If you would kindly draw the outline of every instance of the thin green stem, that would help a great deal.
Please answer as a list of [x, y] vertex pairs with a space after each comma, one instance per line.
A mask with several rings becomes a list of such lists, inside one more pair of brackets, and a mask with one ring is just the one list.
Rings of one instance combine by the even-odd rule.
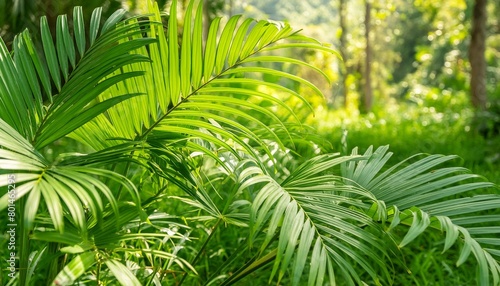
[[[100, 278], [101, 266], [101, 261], [100, 259], [102, 258], [98, 257], [96, 268], [96, 281], [97, 285], [102, 285]], [[99, 256], [99, 254], [95, 254], [97, 255]]]
[[[129, 161], [128, 160], [125, 166], [124, 171], [123, 173], [125, 177], [127, 174], [130, 168], [131, 162]], [[117, 195], [117, 199], [119, 202], [122, 192], [124, 184], [120, 184]], [[130, 155], [132, 157], [133, 157], [134, 151], [132, 151]]]
[[175, 110], [184, 103], [188, 101], [190, 97], [194, 95], [203, 88], [211, 83], [215, 80], [224, 75], [228, 71], [236, 67], [242, 63], [246, 59], [254, 55], [280, 40], [280, 38], [264, 46], [260, 49], [251, 53], [243, 59], [241, 59], [232, 65], [225, 68], [218, 74], [211, 78], [207, 81], [201, 85], [195, 90], [194, 90], [180, 101], [169, 109], [152, 124], [149, 128], [144, 131], [144, 133], [136, 137], [136, 141], [141, 141], [161, 123], [169, 114]]
[[245, 265], [237, 271], [220, 285], [221, 286], [232, 285], [250, 274], [265, 266], [271, 262], [276, 258], [277, 253], [277, 249], [275, 249], [270, 252], [262, 257], [258, 258], [258, 254], [254, 259], [252, 259]]
[[[219, 218], [214, 226], [212, 227], [211, 232], [208, 237], [204, 242], [202, 246], [198, 252], [196, 256], [190, 264], [193, 266], [196, 264], [201, 257], [202, 253], [204, 253], [206, 247], [213, 236], [215, 234], [216, 230], [222, 221], [222, 218]], [[185, 271], [183, 276], [181, 280], [178, 285], [181, 286], [186, 278], [189, 272], [187, 271]]]
[[50, 261], [47, 277], [48, 277], [48, 281], [52, 281], [57, 275], [61, 269], [59, 261], [60, 257], [56, 254], [59, 252], [59, 243], [49, 242], [48, 251], [48, 255], [54, 258]]
[[[204, 286], [208, 285], [210, 282], [222, 273], [223, 270], [229, 266], [233, 266], [237, 264], [236, 259], [241, 259], [241, 255], [244, 253], [248, 252], [248, 243], [243, 241], [242, 241], [236, 249], [232, 251], [232, 254], [221, 264], [217, 270], [213, 271], [211, 271], [211, 273], [209, 277], [205, 282], [203, 285]], [[254, 256], [251, 260], [251, 261], [256, 260]]]
[[24, 196], [18, 200], [19, 204], [19, 226], [20, 232], [17, 238], [19, 241], [19, 281], [18, 285], [26, 285], [29, 280], [28, 276], [27, 278], [29, 260], [30, 248], [30, 243], [29, 239], [30, 231], [26, 225], [24, 216], [25, 202], [26, 200]]

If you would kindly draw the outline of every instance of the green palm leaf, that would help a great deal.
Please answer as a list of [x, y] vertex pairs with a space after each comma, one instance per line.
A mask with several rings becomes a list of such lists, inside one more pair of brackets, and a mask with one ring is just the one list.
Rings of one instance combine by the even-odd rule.
[[[169, 18], [167, 33], [157, 26], [153, 25], [149, 36], [157, 39], [156, 43], [150, 45], [149, 49], [139, 49], [138, 53], [151, 58], [152, 63], [140, 63], [132, 65], [133, 69], [148, 71], [143, 76], [130, 78], [117, 86], [118, 90], [108, 90], [101, 96], [101, 100], [112, 98], [121, 94], [132, 94], [144, 92], [146, 95], [123, 102], [107, 110], [106, 114], [95, 119], [98, 124], [88, 124], [73, 133], [72, 137], [83, 142], [85, 136], [85, 143], [97, 150], [103, 147], [102, 142], [108, 147], [121, 143], [103, 139], [102, 131], [96, 130], [96, 126], [112, 126], [112, 137], [143, 141], [154, 130], [182, 133], [187, 132], [191, 138], [202, 138], [225, 148], [245, 150], [249, 155], [255, 152], [240, 141], [237, 147], [224, 145], [221, 140], [214, 140], [201, 134], [199, 129], [207, 129], [227, 140], [238, 141], [238, 137], [248, 137], [255, 141], [258, 137], [251, 128], [245, 128], [237, 122], [241, 117], [260, 126], [264, 125], [258, 118], [242, 115], [241, 106], [246, 110], [258, 110], [284, 127], [283, 122], [270, 111], [259, 106], [256, 102], [265, 99], [282, 106], [286, 106], [281, 100], [267, 94], [238, 86], [249, 84], [256, 86], [262, 85], [303, 98], [292, 90], [261, 80], [237, 77], [233, 75], [245, 73], [278, 75], [303, 84], [320, 94], [319, 90], [308, 82], [288, 73], [279, 72], [259, 66], [263, 62], [291, 63], [311, 67], [306, 63], [286, 57], [256, 56], [269, 47], [293, 37], [298, 41], [288, 43], [286, 48], [294, 46], [301, 47], [306, 40], [308, 47], [324, 50], [333, 51], [306, 38], [295, 37], [293, 31], [288, 25], [280, 26], [264, 21], [257, 22], [252, 28], [252, 20], [240, 20], [239, 16], [232, 17], [224, 26], [218, 18], [211, 25], [207, 39], [202, 39], [202, 3], [196, 6], [192, 0], [186, 10], [182, 36], [182, 45], [178, 48], [177, 20], [174, 0]], [[158, 23], [162, 21], [157, 5], [149, 4], [151, 23]], [[271, 138], [277, 142], [281, 141], [272, 129], [268, 129]], [[211, 127], [214, 120], [222, 125], [220, 129]], [[235, 138], [224, 130], [231, 126], [231, 134], [240, 133]], [[238, 101], [234, 94], [239, 94], [245, 98]], [[224, 120], [216, 116], [223, 113]], [[284, 108], [294, 115], [289, 107]], [[180, 122], [185, 122], [184, 126], [179, 126]], [[93, 140], [88, 140], [89, 136], [94, 136]], [[204, 50], [202, 44], [205, 40]]]
[[[7, 51], [4, 42], [0, 39], [0, 113], [2, 117], [0, 121], [0, 160], [2, 164], [1, 177], [16, 175], [16, 197], [22, 210], [20, 218], [21, 231], [19, 260], [21, 269], [18, 283], [23, 284], [30, 279], [27, 272], [30, 251], [29, 234], [37, 224], [50, 218], [47, 226], [63, 234], [68, 221], [74, 224], [82, 237], [86, 237], [88, 226], [86, 210], [100, 222], [105, 205], [104, 198], [117, 215], [118, 211], [114, 190], [100, 180], [111, 182], [119, 189], [123, 188], [129, 192], [136, 206], [140, 205], [135, 187], [123, 176], [109, 170], [80, 165], [71, 166], [49, 161], [38, 152], [44, 147], [63, 137], [118, 103], [138, 95], [137, 93], [118, 96], [108, 100], [96, 100], [99, 94], [125, 79], [141, 75], [142, 71], [123, 72], [116, 76], [110, 76], [116, 69], [125, 68], [130, 64], [150, 61], [146, 57], [133, 51], [155, 40], [141, 37], [128, 41], [124, 40], [142, 33], [141, 26], [146, 32], [150, 26], [133, 21], [116, 26], [123, 17], [125, 11], [118, 11], [104, 23], [99, 35], [100, 9], [95, 11], [91, 20], [90, 46], [86, 46], [85, 36], [82, 30], [83, 22], [82, 9], [75, 8], [72, 34], [66, 16], [60, 16], [57, 21], [55, 45], [45, 17], [41, 19], [42, 53], [38, 53], [28, 31], [24, 31], [16, 37], [13, 44], [14, 50], [12, 54]], [[10, 202], [7, 194], [1, 194], [0, 209], [5, 209]], [[53, 93], [52, 84], [57, 91]], [[0, 185], [5, 186], [6, 179]]]
[[[67, 18], [64, 14], [58, 18], [56, 32], [56, 46], [54, 44], [46, 18], [41, 18], [41, 31], [44, 56], [38, 55], [28, 32], [24, 31], [14, 39], [14, 56], [10, 55], [2, 41], [0, 41], [0, 55], [2, 59], [0, 66], [1, 79], [0, 88], [1, 103], [0, 110], [5, 121], [37, 147], [41, 148], [66, 135], [112, 106], [135, 95], [131, 94], [107, 101], [95, 102], [97, 96], [118, 82], [140, 75], [142, 71], [124, 73], [115, 77], [107, 77], [116, 70], [130, 64], [148, 61], [146, 57], [131, 53], [136, 49], [153, 41], [153, 39], [140, 38], [129, 41], [121, 40], [142, 33], [135, 21], [110, 30], [122, 17], [124, 12], [120, 11], [105, 23], [100, 37], [87, 48], [83, 31], [83, 19], [81, 7], [74, 10], [74, 33], [71, 37]], [[92, 19], [93, 28], [97, 30], [97, 16]], [[58, 94], [52, 94], [51, 83], [55, 85]], [[74, 42], [77, 42], [78, 58], [75, 51]], [[45, 106], [44, 101], [50, 103]]]
[[82, 275], [89, 268], [95, 263], [95, 258], [96, 254], [91, 252], [87, 252], [77, 256], [71, 260], [57, 276], [53, 281], [52, 285], [70, 285], [74, 283], [76, 279]]
[[[388, 256], [387, 246], [380, 242], [384, 239], [384, 234], [378, 226], [372, 222], [371, 218], [357, 210], [367, 208], [367, 202], [373, 201], [374, 197], [368, 192], [362, 189], [346, 185], [342, 182], [341, 178], [324, 172], [345, 162], [359, 160], [357, 156], [339, 157], [335, 155], [323, 155], [307, 161], [296, 169], [280, 182], [255, 167], [251, 173], [248, 168], [240, 177], [242, 184], [239, 190], [264, 183], [252, 203], [250, 226], [252, 233], [250, 245], [263, 229], [266, 236], [259, 249], [263, 254], [278, 234], [278, 241], [276, 245], [276, 256], [270, 280], [277, 274], [279, 282], [289, 268], [293, 269], [291, 274], [293, 285], [299, 285], [306, 263], [310, 259], [308, 285], [322, 285], [326, 275], [330, 274], [330, 283], [334, 284], [337, 277], [332, 270], [336, 268], [348, 284], [361, 283], [361, 278], [351, 265], [358, 264], [375, 278], [383, 274], [385, 278], [390, 280], [386, 264], [379, 258]], [[362, 228], [369, 227], [371, 231]]]
[[[137, 276], [137, 271], [142, 268], [137, 265], [132, 270], [131, 264], [135, 259], [130, 258], [141, 254], [152, 264], [162, 264], [168, 261], [168, 269], [173, 269], [177, 266], [184, 271], [190, 270], [196, 273], [193, 267], [186, 261], [177, 255], [176, 245], [182, 245], [186, 240], [186, 236], [182, 233], [183, 229], [189, 232], [188, 226], [175, 222], [175, 218], [166, 214], [157, 212], [150, 215], [145, 219], [147, 223], [138, 218], [137, 207], [121, 203], [119, 207], [120, 216], [114, 216], [110, 210], [106, 209], [103, 213], [103, 223], [98, 225], [95, 217], [89, 219], [88, 235], [84, 236], [76, 229], [70, 225], [64, 229], [63, 233], [48, 230], [35, 232], [31, 238], [37, 241], [57, 243], [63, 247], [59, 250], [72, 259], [55, 277], [54, 283], [69, 284], [86, 279], [84, 274], [93, 275], [88, 270], [97, 263], [105, 263], [111, 272], [100, 277], [101, 280], [116, 281], [115, 276], [123, 271], [122, 275], [127, 275], [126, 279], [139, 281], [128, 276]], [[43, 253], [41, 259], [50, 260], [48, 253]], [[123, 280], [121, 285], [129, 285], [130, 281]], [[171, 228], [175, 224], [174, 230], [169, 229], [165, 232], [164, 228]], [[111, 255], [113, 262], [106, 262]], [[118, 247], [126, 244], [127, 248]], [[137, 263], [141, 263], [140, 259]]]
[[116, 260], [106, 260], [105, 262], [107, 266], [110, 270], [113, 275], [120, 284], [123, 285], [139, 286], [142, 285], [138, 279], [135, 276], [129, 269], [129, 268], [124, 265], [118, 261]]
[[[463, 245], [456, 265], [462, 265], [472, 252], [479, 265], [479, 284], [484, 285], [490, 285], [490, 273], [493, 278], [493, 284], [497, 285], [500, 281], [499, 262], [497, 254], [488, 250], [488, 245], [500, 245], [500, 238], [490, 237], [499, 231], [497, 216], [479, 216], [478, 212], [496, 210], [500, 204], [500, 195], [490, 194], [468, 196], [469, 192], [495, 187], [492, 183], [476, 180], [479, 176], [466, 173], [467, 169], [456, 167], [439, 167], [457, 156], [431, 155], [404, 166], [402, 162], [382, 172], [384, 166], [392, 153], [387, 153], [388, 147], [384, 146], [374, 151], [370, 147], [364, 155], [367, 159], [362, 161], [345, 163], [343, 167], [343, 173], [348, 183], [357, 185], [370, 191], [380, 201], [375, 203], [369, 213], [383, 221], [390, 221], [389, 231], [396, 227], [409, 226], [406, 235], [399, 243], [399, 247], [405, 246], [428, 229], [436, 229], [445, 233], [443, 253], [458, 241]], [[355, 148], [353, 154], [358, 153]]]
[[[98, 176], [121, 182], [124, 187], [131, 192], [133, 198], [137, 198], [135, 187], [127, 180], [118, 174], [102, 169], [89, 167], [69, 166], [59, 166], [48, 163], [32, 145], [4, 121], [0, 119], [0, 146], [4, 146], [0, 151], [0, 159], [3, 171], [9, 171], [16, 175], [17, 190], [16, 195], [16, 201], [27, 195], [26, 204], [30, 206], [24, 209], [25, 226], [30, 230], [33, 226], [41, 198], [44, 198], [47, 208], [53, 220], [55, 228], [62, 232], [64, 228], [63, 219], [64, 215], [62, 206], [64, 205], [79, 228], [85, 233], [87, 229], [83, 206], [87, 207], [97, 219], [103, 211], [102, 195], [106, 198], [117, 214], [118, 212], [116, 200], [111, 190], [94, 176]], [[0, 199], [0, 210], [5, 209], [9, 203], [9, 197], [6, 193]], [[3, 180], [0, 186], [5, 186], [8, 180]], [[3, 173], [2, 177], [9, 176]]]

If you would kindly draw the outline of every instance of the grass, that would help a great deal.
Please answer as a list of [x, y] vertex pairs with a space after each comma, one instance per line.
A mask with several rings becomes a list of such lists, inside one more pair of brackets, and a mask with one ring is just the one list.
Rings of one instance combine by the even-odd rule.
[[474, 113], [471, 108], [460, 106], [455, 106], [443, 108], [405, 103], [397, 104], [393, 103], [386, 106], [385, 110], [380, 109], [365, 115], [344, 110], [319, 111], [316, 116], [309, 121], [310, 125], [316, 126], [320, 132], [332, 142], [336, 151], [343, 150], [342, 137], [346, 136], [347, 150], [357, 146], [363, 151], [371, 145], [377, 147], [383, 145], [390, 145], [390, 149], [394, 154], [392, 160], [398, 162], [418, 153], [457, 155], [461, 158], [461, 162], [456, 163], [471, 170], [472, 172], [483, 176], [493, 183], [500, 184], [500, 136], [485, 138], [477, 132], [473, 122]]

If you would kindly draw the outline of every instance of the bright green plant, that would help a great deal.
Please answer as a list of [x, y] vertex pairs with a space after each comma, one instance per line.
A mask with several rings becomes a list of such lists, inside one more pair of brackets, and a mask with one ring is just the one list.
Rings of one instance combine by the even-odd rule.
[[[478, 284], [499, 284], [499, 214], [477, 214], [498, 209], [500, 196], [483, 192], [494, 185], [478, 180], [464, 169], [445, 165], [454, 157], [434, 155], [402, 162], [390, 168], [385, 166], [391, 154], [385, 146], [359, 155], [322, 154], [321, 149], [308, 141], [299, 122], [286, 121], [274, 111], [279, 108], [294, 117], [294, 110], [272, 94], [285, 92], [305, 101], [296, 91], [265, 81], [267, 75], [297, 82], [319, 93], [314, 85], [291, 74], [263, 66], [267, 62], [301, 65], [320, 71], [307, 63], [271, 53], [279, 49], [306, 48], [334, 52], [312, 39], [301, 36], [286, 25], [233, 17], [223, 24], [220, 18], [213, 20], [206, 40], [202, 36], [202, 7], [191, 1], [179, 36], [176, 4], [173, 0], [165, 32], [157, 5], [150, 3], [150, 15], [120, 21], [124, 11], [118, 11], [101, 26], [99, 8], [94, 13], [86, 36], [81, 9], [75, 7], [72, 34], [65, 16], [59, 18], [54, 43], [45, 19], [41, 21], [42, 49], [38, 50], [25, 31], [16, 38], [12, 55], [0, 42], [0, 161], [1, 165], [0, 184], [5, 190], [0, 206], [5, 218], [9, 206], [16, 208], [17, 270], [2, 275], [3, 283], [12, 285], [69, 284], [128, 285], [230, 285], [249, 277], [269, 266], [269, 274], [258, 281], [285, 281], [293, 285], [317, 285], [341, 283], [352, 285], [362, 283], [391, 284], [395, 265], [404, 265], [399, 248], [407, 245], [425, 231], [442, 233], [444, 252], [457, 243], [461, 248], [457, 265], [464, 263], [472, 252], [478, 266]], [[0, 254], [6, 258], [9, 234], [5, 234]], [[9, 200], [13, 187], [15, 182], [15, 201]]]

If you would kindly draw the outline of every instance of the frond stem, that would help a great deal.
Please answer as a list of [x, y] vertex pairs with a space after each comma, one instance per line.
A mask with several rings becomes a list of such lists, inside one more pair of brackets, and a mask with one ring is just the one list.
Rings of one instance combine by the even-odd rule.
[[[202, 246], [199, 250], [193, 261], [189, 263], [193, 266], [197, 263], [201, 256], [205, 251], [205, 249], [207, 246], [209, 242], [214, 235], [216, 231], [216, 230], [222, 221], [222, 218], [219, 218], [215, 224], [211, 229], [211, 231], [208, 237], [204, 242]], [[181, 280], [178, 285], [181, 286], [186, 278], [189, 272], [187, 271], [185, 271], [183, 276]]]
[[157, 126], [172, 112], [178, 108], [179, 106], [188, 101], [189, 98], [221, 76], [225, 74], [229, 70], [233, 69], [242, 63], [245, 59], [249, 58], [254, 55], [263, 50], [269, 46], [277, 42], [282, 39], [280, 39], [273, 41], [257, 50], [251, 53], [246, 57], [237, 61], [237, 62], [221, 71], [219, 74], [213, 77], [196, 89], [191, 92], [190, 94], [185, 97], [179, 102], [173, 106], [168, 110], [159, 118], [142, 134], [137, 136], [136, 139], [137, 141], [141, 141]]

